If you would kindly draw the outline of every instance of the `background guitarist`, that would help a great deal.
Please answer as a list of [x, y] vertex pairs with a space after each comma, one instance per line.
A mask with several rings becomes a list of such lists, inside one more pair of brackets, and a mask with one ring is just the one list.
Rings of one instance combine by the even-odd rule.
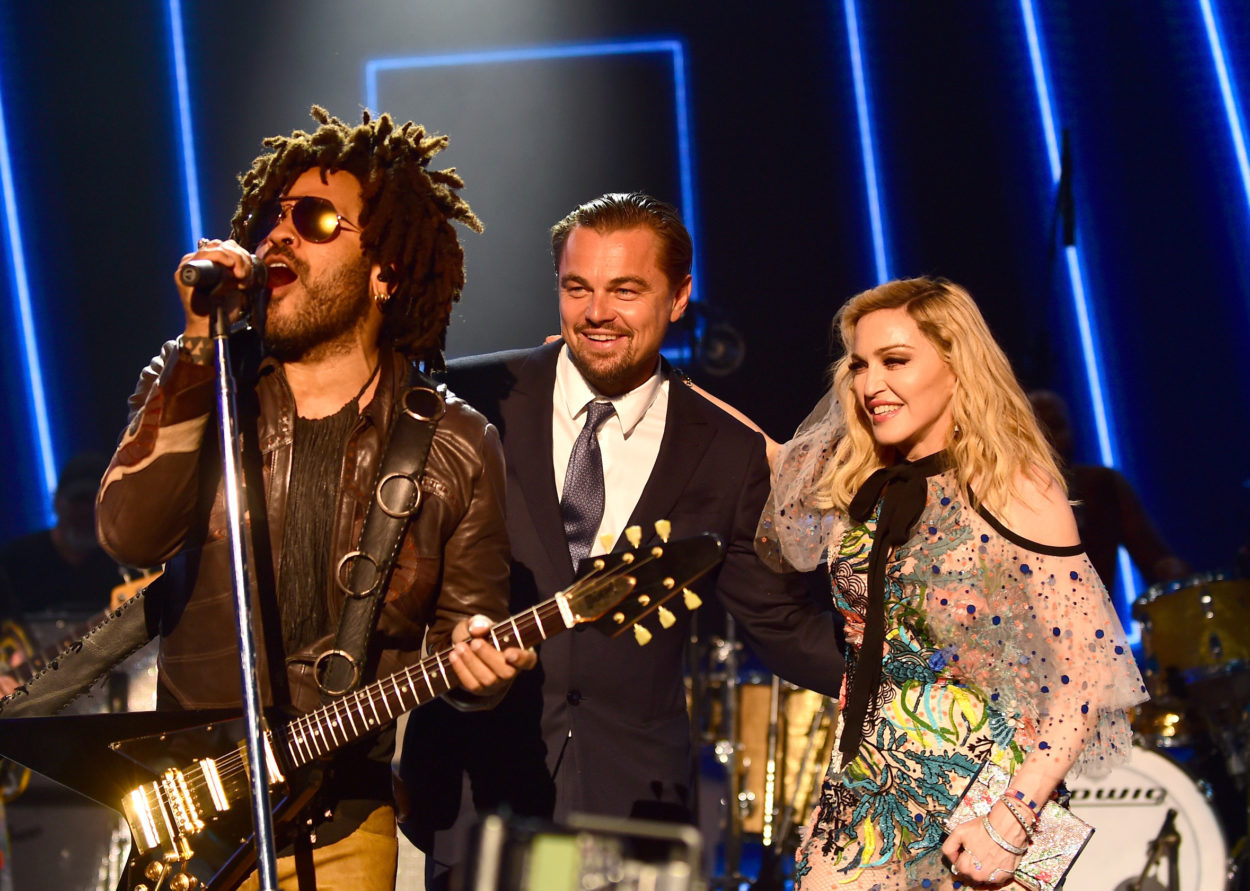
[[25, 616], [52, 613], [78, 618], [100, 612], [109, 604], [110, 591], [124, 580], [117, 563], [100, 548], [95, 529], [95, 497], [109, 460], [107, 455], [81, 451], [68, 459], [62, 467], [53, 500], [56, 523], [52, 528], [29, 533], [13, 539], [0, 546], [0, 603]]
[[[251, 541], [263, 629], [257, 640], [265, 696], [303, 713], [320, 704], [312, 663], [334, 643], [344, 597], [335, 580], [335, 564], [356, 546], [397, 402], [415, 361], [437, 359], [452, 305], [464, 284], [463, 258], [453, 221], [479, 232], [481, 225], [458, 192], [464, 183], [452, 172], [427, 169], [447, 138], [428, 138], [419, 126], [396, 127], [386, 114], [352, 127], [314, 107], [317, 132], [272, 137], [244, 177], [230, 240], [205, 239], [179, 262], [207, 259], [223, 266], [241, 293], [254, 274], [252, 251], [267, 268], [269, 296], [262, 344], [253, 328], [234, 335]], [[138, 565], [167, 564], [161, 584], [123, 607], [112, 622], [119, 628], [147, 627], [161, 635], [159, 708], [238, 707], [240, 694], [221, 472], [213, 425], [213, 350], [207, 318], [188, 288], [180, 286], [186, 328], [145, 370], [131, 402], [131, 418], [99, 490], [98, 519], [101, 542], [116, 559]], [[451, 660], [462, 689], [447, 697], [461, 707], [490, 706], [518, 671], [534, 665], [534, 652], [510, 648], [501, 653], [479, 639], [490, 624], [507, 616], [508, 545], [503, 506], [503, 463], [496, 430], [465, 403], [449, 395], [421, 477], [421, 507], [405, 531], [371, 643], [365, 681], [419, 661], [425, 635], [432, 650], [460, 642]], [[397, 846], [389, 767], [394, 724], [335, 753], [322, 800], [332, 816], [285, 851], [278, 864], [283, 888], [296, 888], [295, 870], [315, 866], [317, 887], [394, 888]], [[37, 680], [15, 698], [42, 703]]]

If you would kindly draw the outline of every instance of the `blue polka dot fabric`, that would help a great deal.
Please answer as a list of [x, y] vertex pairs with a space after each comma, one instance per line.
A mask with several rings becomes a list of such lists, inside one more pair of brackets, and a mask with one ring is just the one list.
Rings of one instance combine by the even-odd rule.
[[801, 888], [865, 888], [876, 882], [889, 891], [949, 885], [951, 878], [940, 851], [948, 799], [957, 799], [965, 785], [966, 753], [979, 749], [1011, 773], [1032, 752], [1061, 764], [1058, 775], [1075, 759], [1072, 773], [1105, 771], [1127, 758], [1132, 742], [1126, 710], [1146, 698], [1144, 686], [1106, 592], [1080, 547], [1052, 547], [1016, 536], [991, 514], [967, 507], [950, 472], [929, 477], [926, 507], [910, 540], [893, 551], [886, 570], [886, 641], [881, 654], [860, 653], [867, 606], [867, 560], [875, 531], [875, 519], [847, 528], [829, 560], [836, 606], [845, 617], [849, 671], [865, 658], [882, 658], [883, 683], [870, 713], [858, 754], [844, 763], [837, 748], [797, 856], [802, 867]]

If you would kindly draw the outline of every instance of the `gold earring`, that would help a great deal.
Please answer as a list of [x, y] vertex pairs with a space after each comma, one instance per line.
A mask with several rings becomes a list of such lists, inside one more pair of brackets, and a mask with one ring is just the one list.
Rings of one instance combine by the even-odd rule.
[[379, 310], [384, 309], [391, 296], [389, 292], [384, 291], [380, 291], [372, 294], [372, 298]]

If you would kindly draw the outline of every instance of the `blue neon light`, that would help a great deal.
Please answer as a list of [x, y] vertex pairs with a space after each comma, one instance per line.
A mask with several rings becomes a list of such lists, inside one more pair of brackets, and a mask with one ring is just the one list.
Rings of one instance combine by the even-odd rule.
[[1223, 32], [1213, 0], [1199, 0], [1203, 22], [1227, 119], [1248, 209], [1250, 209], [1250, 158], [1248, 160], [1245, 128], [1237, 97], [1233, 89], [1234, 80], [1231, 73], [1224, 48]]
[[[1118, 466], [1118, 450], [1104, 383], [1104, 373], [1097, 349], [1101, 341], [1095, 314], [1088, 300], [1083, 263], [1075, 246], [1065, 248], [1065, 259], [1067, 268], [1101, 461], [1108, 466]], [[1052, 180], [1056, 188], [1060, 182], [1062, 166], [1046, 65], [1032, 0], [1020, 0], [1022, 14]], [[1128, 606], [1134, 598], [1133, 592], [1141, 589], [1142, 583], [1125, 550], [1121, 547], [1118, 554], [1121, 591], [1113, 593], [1119, 601], [1122, 619], [1126, 621], [1130, 642], [1137, 643], [1140, 631], [1128, 616]]]
[[365, 86], [366, 108], [378, 109], [378, 77], [381, 72], [405, 69], [497, 64], [514, 62], [653, 53], [669, 53], [672, 59], [677, 148], [683, 220], [694, 244], [692, 301], [700, 300], [701, 263], [695, 202], [695, 181], [685, 55], [683, 42], [675, 39], [657, 39], [505, 48], [455, 53], [375, 59], [365, 64]]
[[17, 197], [12, 172], [3, 101], [3, 89], [0, 85], [0, 190], [3, 194], [5, 235], [8, 246], [9, 269], [20, 329], [21, 363], [26, 381], [28, 408], [34, 423], [35, 447], [44, 489], [47, 494], [42, 506], [48, 526], [55, 523], [55, 515], [51, 508], [57, 478], [41, 363], [17, 206]]
[[856, 103], [862, 161], [864, 172], [873, 243], [876, 280], [879, 284], [891, 278], [887, 257], [884, 217], [880, 195], [875, 145], [869, 108], [868, 90], [861, 50], [859, 20], [855, 0], [843, 0], [849, 44]]
[[190, 245], [204, 230], [198, 183], [198, 171], [191, 117], [191, 109], [189, 95], [189, 83], [184, 42], [181, 0], [169, 0], [171, 54], [176, 95], [176, 111], [179, 124], [178, 133], [178, 145], [183, 167], [188, 229], [185, 235], [185, 243]]

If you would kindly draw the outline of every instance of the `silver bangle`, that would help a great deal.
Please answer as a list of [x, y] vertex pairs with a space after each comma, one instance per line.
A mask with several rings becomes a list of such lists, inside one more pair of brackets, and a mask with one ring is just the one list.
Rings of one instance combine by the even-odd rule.
[[1011, 854], [1019, 856], [1027, 852], [1027, 846], [1023, 847], [1017, 846], [1010, 843], [1000, 835], [992, 825], [987, 814], [982, 820], [982, 824], [990, 838], [1001, 848]]

